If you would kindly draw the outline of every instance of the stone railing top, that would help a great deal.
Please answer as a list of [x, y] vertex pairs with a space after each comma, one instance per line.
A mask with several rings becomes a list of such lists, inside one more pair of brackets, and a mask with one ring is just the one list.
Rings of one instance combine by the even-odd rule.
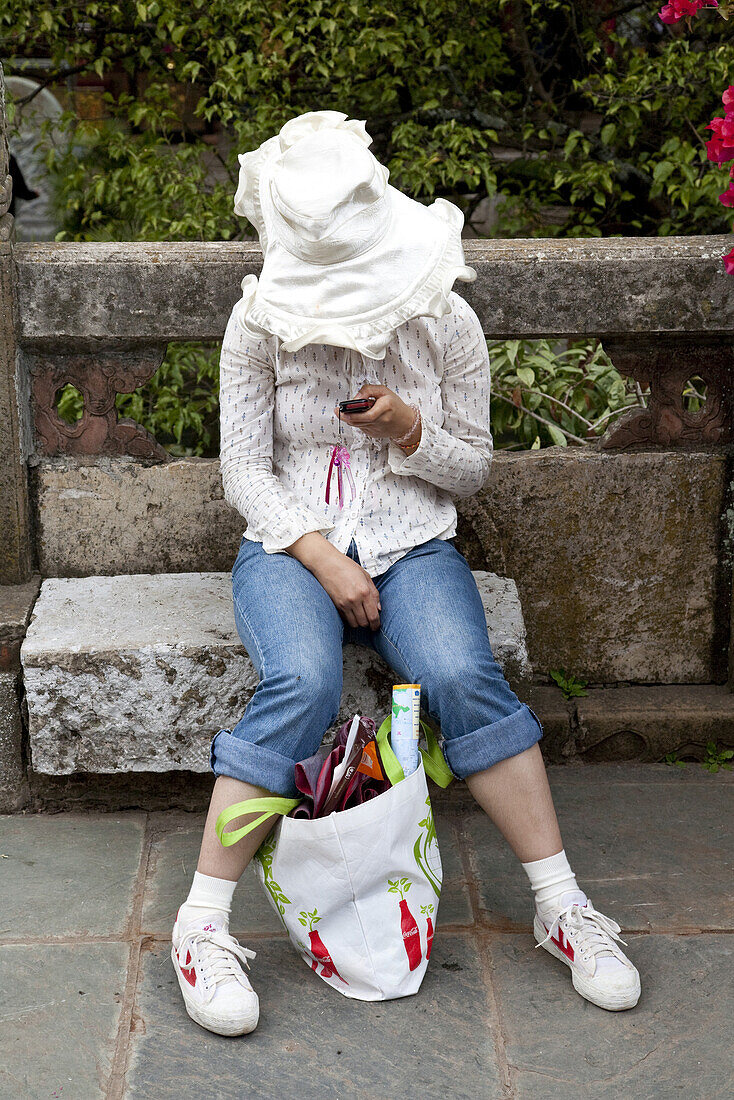
[[[694, 337], [700, 342], [719, 340], [734, 331], [734, 297], [720, 257], [731, 247], [731, 239], [724, 235], [703, 237], [465, 240], [466, 261], [477, 269], [477, 282], [455, 284], [477, 312], [487, 335], [499, 337], [560, 337], [589, 334], [626, 340], [637, 337]], [[246, 242], [96, 243], [42, 242], [16, 245], [21, 343], [31, 348], [111, 341], [138, 344], [180, 339], [219, 340], [245, 275], [260, 272], [261, 250]]]

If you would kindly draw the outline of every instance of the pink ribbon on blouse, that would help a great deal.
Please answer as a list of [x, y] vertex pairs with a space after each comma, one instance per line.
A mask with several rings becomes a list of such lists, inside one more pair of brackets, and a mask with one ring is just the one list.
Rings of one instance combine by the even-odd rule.
[[333, 448], [327, 476], [325, 496], [326, 503], [330, 503], [330, 484], [334, 467], [336, 467], [338, 489], [339, 507], [343, 508], [344, 503], [342, 467], [345, 471], [351, 488], [351, 500], [356, 497], [356, 489], [350, 466], [350, 456], [347, 448], [337, 443]]

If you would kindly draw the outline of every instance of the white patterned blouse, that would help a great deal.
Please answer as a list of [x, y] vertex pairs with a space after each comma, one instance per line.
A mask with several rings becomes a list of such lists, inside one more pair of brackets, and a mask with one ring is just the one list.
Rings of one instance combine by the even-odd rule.
[[[306, 532], [318, 531], [344, 553], [354, 537], [362, 567], [374, 578], [414, 547], [434, 537], [448, 539], [455, 535], [457, 514], [452, 497], [470, 497], [488, 481], [493, 448], [490, 426], [490, 364], [479, 318], [459, 295], [451, 291], [452, 312], [440, 319], [420, 317], [398, 327], [382, 361], [365, 358], [355, 351], [326, 345], [307, 345], [293, 354], [284, 352], [275, 337], [248, 334], [232, 311], [225, 331], [220, 360], [221, 471], [225, 498], [248, 522], [244, 537], [261, 543], [267, 553], [284, 551]], [[419, 447], [408, 457], [392, 440], [373, 438], [341, 422], [341, 437], [334, 405], [355, 395], [363, 383], [384, 385], [421, 410], [422, 432]], [[332, 446], [339, 441], [348, 448], [356, 492], [353, 500], [345, 478], [344, 506], [340, 510], [334, 470], [329, 504], [324, 499]]]

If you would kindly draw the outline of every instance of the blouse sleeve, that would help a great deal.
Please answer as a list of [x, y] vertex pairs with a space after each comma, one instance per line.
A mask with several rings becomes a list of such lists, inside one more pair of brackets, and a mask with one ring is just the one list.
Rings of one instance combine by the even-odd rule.
[[469, 497], [479, 491], [488, 481], [493, 451], [493, 442], [490, 427], [490, 365], [486, 342], [479, 319], [472, 309], [457, 296], [460, 303], [453, 316], [455, 323], [445, 349], [441, 389], [444, 417], [442, 427], [422, 417], [421, 439], [418, 448], [408, 457], [392, 440], [388, 447], [388, 463], [395, 474], [417, 476], [445, 490], [455, 497]]
[[261, 542], [267, 553], [284, 551], [306, 532], [318, 530], [323, 534], [334, 528], [305, 506], [292, 490], [281, 482], [272, 470], [275, 375], [264, 341], [242, 329], [233, 312], [226, 328], [220, 356], [220, 464], [225, 500], [245, 518], [249, 537]]

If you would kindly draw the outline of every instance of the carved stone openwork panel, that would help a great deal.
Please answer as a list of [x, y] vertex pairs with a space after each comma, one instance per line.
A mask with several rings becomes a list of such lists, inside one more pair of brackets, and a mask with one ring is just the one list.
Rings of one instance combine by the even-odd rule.
[[[729, 444], [734, 440], [734, 349], [724, 344], [705, 344], [682, 340], [632, 343], [605, 339], [604, 346], [618, 371], [650, 389], [646, 408], [636, 408], [621, 416], [600, 441], [601, 450], [630, 449], [651, 445], [688, 449]], [[705, 406], [698, 412], [689, 412], [684, 405], [684, 391], [687, 381], [699, 377], [706, 386]]]
[[[165, 344], [123, 350], [88, 352], [82, 354], [26, 353], [25, 358], [32, 380], [32, 403], [38, 451], [45, 455], [124, 455], [161, 462], [169, 461], [171, 456], [144, 427], [127, 417], [118, 417], [115, 401], [117, 393], [132, 393], [150, 379], [161, 365], [166, 349]], [[74, 386], [83, 397], [83, 414], [76, 423], [70, 424], [59, 415], [55, 395], [67, 384]]]

